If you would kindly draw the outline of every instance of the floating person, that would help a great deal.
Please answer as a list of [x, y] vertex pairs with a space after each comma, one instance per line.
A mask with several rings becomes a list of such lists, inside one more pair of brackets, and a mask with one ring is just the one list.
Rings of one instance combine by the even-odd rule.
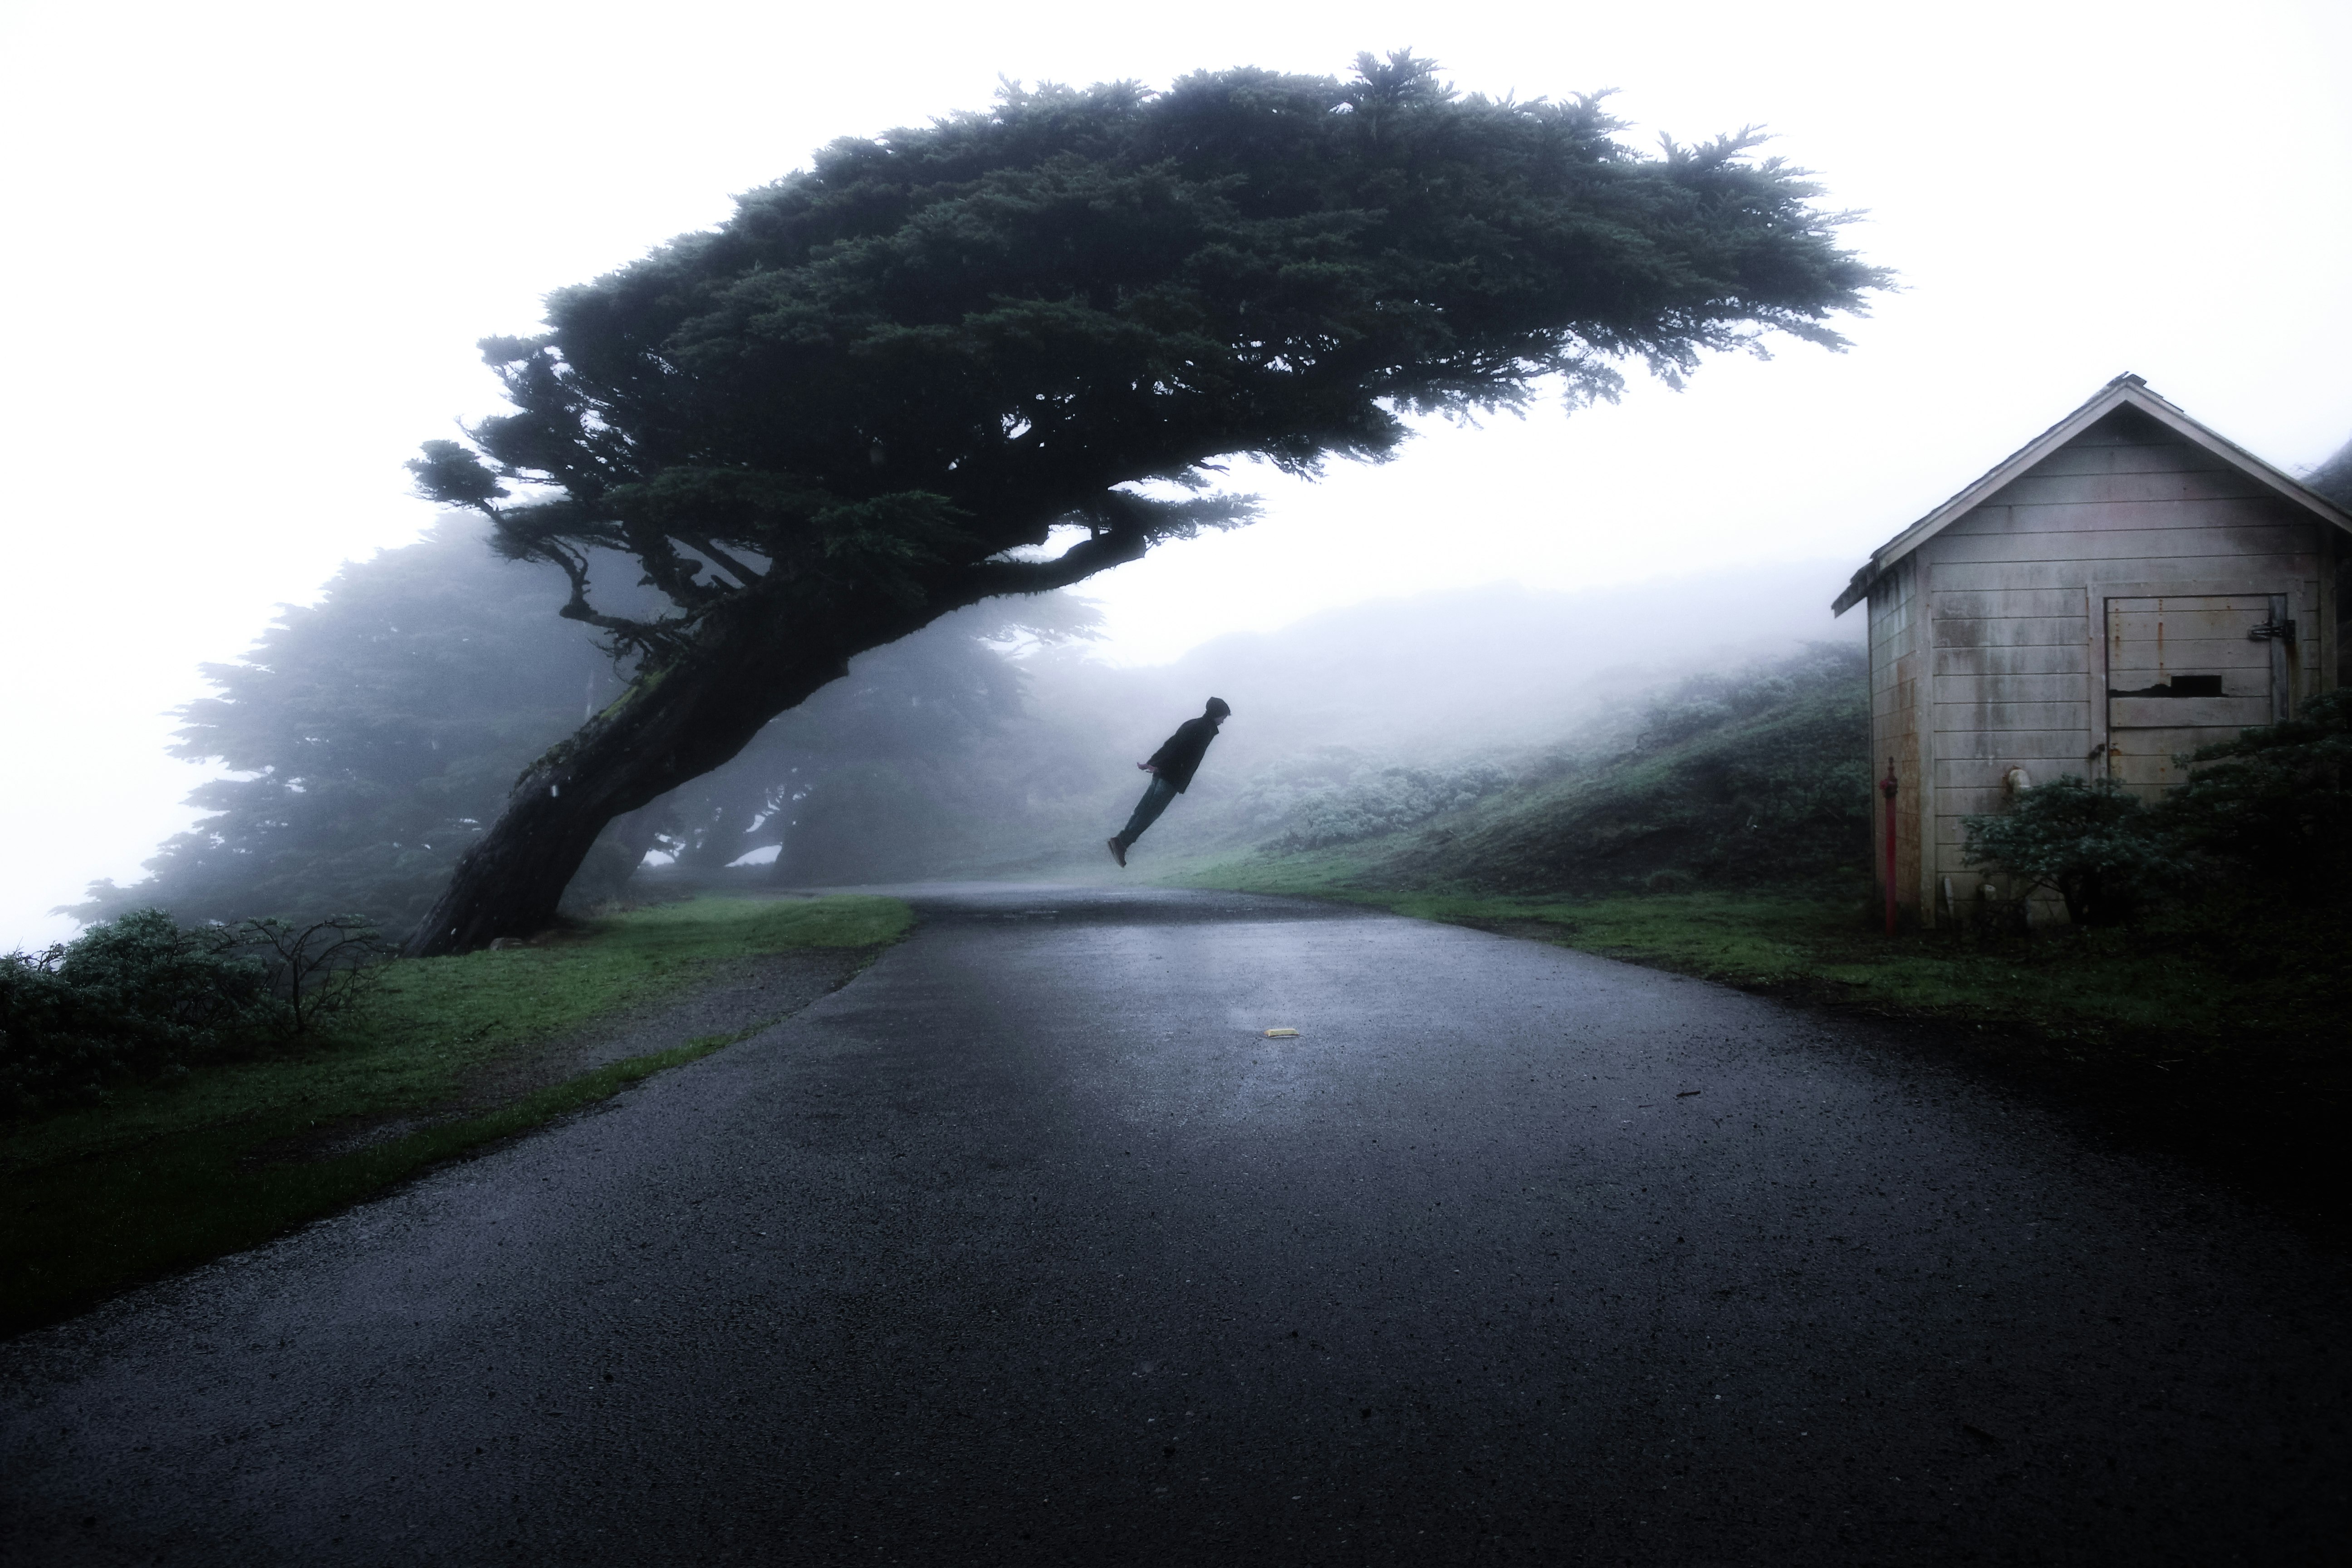
[[1154, 775], [1126, 826], [1107, 843], [1118, 866], [1126, 867], [1126, 852], [1163, 812], [1171, 800], [1188, 788], [1211, 742], [1216, 737], [1221, 722], [1232, 710], [1221, 698], [1209, 698], [1202, 716], [1185, 721], [1148, 761], [1136, 764]]

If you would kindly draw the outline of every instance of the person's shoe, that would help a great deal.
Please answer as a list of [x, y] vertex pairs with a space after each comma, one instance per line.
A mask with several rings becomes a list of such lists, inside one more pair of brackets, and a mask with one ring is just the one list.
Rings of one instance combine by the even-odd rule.
[[1107, 841], [1110, 852], [1118, 865], [1123, 868], [1126, 865], [1126, 847], [1118, 837], [1114, 837]]

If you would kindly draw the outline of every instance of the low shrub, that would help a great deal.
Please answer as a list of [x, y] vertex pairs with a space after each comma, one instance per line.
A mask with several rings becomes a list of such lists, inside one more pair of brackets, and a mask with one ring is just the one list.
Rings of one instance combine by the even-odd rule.
[[2140, 909], [2152, 888], [2178, 871], [2178, 863], [2156, 830], [2142, 801], [2112, 779], [2063, 775], [2022, 792], [2009, 811], [1964, 819], [1966, 863], [2007, 873], [2029, 888], [2048, 887], [2061, 894], [2072, 922], [2082, 927], [2124, 923]]
[[2154, 813], [2156, 827], [2177, 851], [2198, 860], [2210, 875], [2262, 889], [2265, 896], [2302, 907], [2343, 903], [2352, 880], [2352, 689], [2342, 689], [2308, 699], [2293, 720], [2244, 731], [2235, 740], [2205, 747], [2193, 755], [2191, 774]]
[[2157, 805], [2147, 805], [2112, 780], [2064, 776], [2024, 792], [2007, 812], [1966, 819], [1968, 861], [2060, 892], [2075, 924], [2111, 925], [2129, 921], [2159, 903], [2168, 905], [2168, 930], [2209, 933], [2260, 931], [2254, 949], [2274, 947], [2278, 934], [2266, 929], [2283, 920], [2306, 925], [2313, 911], [2342, 919], [2352, 901], [2352, 690], [2312, 697], [2295, 718], [2199, 750], [2189, 778]]
[[15, 1117], [102, 1100], [110, 1084], [129, 1078], [164, 1076], [306, 1034], [358, 998], [382, 946], [363, 923], [347, 917], [298, 926], [278, 920], [182, 929], [162, 910], [141, 910], [94, 926], [77, 940], [39, 952], [0, 955], [0, 1114]]

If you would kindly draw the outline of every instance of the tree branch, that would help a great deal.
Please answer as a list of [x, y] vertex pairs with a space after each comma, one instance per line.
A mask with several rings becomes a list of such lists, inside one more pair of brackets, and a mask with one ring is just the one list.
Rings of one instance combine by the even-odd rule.
[[980, 586], [979, 598], [1012, 594], [1036, 594], [1069, 586], [1102, 571], [1142, 558], [1150, 547], [1150, 538], [1137, 531], [1105, 531], [1076, 544], [1055, 560], [1040, 562], [982, 562], [965, 571], [964, 579]]
[[748, 587], [761, 579], [763, 574], [756, 573], [741, 563], [706, 537], [682, 534], [677, 536], [689, 545], [701, 552], [714, 563], [735, 576], [741, 586]]
[[696, 584], [684, 561], [672, 545], [667, 532], [633, 526], [625, 521], [623, 526], [630, 552], [637, 558], [651, 584], [682, 608], [691, 611], [723, 595], [723, 589]]
[[649, 657], [669, 657], [684, 649], [685, 640], [660, 625], [608, 615], [595, 610], [586, 595], [589, 583], [586, 563], [572, 551], [551, 540], [538, 541], [531, 553], [560, 567], [571, 582], [570, 600], [558, 610], [559, 616], [593, 626], [611, 634], [623, 647], [633, 647]]

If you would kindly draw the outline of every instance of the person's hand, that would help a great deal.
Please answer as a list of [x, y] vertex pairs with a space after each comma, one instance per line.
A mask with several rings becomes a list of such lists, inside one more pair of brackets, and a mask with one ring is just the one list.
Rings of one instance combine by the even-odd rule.
[[1155, 765], [1148, 762], [1140, 762], [1136, 764], [1139, 770], [1156, 773], [1157, 770]]

